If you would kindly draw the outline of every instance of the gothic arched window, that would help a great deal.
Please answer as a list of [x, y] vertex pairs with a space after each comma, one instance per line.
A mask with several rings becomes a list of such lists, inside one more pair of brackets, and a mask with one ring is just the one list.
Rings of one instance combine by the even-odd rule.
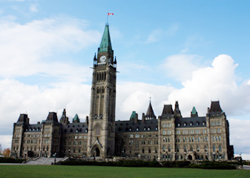
[[100, 126], [96, 126], [95, 131], [96, 135], [100, 135]]

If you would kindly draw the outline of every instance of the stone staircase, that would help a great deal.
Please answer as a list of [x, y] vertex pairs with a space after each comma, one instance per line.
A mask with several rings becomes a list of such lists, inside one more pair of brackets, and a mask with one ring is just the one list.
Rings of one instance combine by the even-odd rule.
[[[35, 160], [31, 160], [24, 164], [27, 165], [51, 165], [53, 162], [54, 164], [55, 158], [39, 157], [41, 158], [39, 158]], [[56, 158], [56, 163], [58, 163], [60, 161], [64, 161], [68, 159], [67, 157], [63, 158]]]

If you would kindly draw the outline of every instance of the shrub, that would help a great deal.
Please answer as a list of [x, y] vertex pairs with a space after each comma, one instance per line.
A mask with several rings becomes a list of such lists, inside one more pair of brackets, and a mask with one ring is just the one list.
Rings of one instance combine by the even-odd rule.
[[16, 159], [9, 157], [0, 157], [0, 163], [21, 163], [25, 160], [23, 159]]
[[190, 163], [190, 161], [165, 161], [161, 164], [163, 164], [163, 167], [178, 167], [176, 168], [187, 167]]
[[194, 168], [210, 169], [236, 169], [236, 166], [233, 164], [229, 162], [210, 162], [206, 161], [208, 162], [201, 162], [201, 164], [191, 164], [187, 167]]
[[104, 166], [113, 166], [130, 167], [161, 167], [161, 165], [156, 161], [152, 161], [134, 160], [120, 160], [116, 162], [102, 162], [92, 161], [74, 160], [69, 160], [67, 161], [61, 162], [61, 165], [87, 165]]

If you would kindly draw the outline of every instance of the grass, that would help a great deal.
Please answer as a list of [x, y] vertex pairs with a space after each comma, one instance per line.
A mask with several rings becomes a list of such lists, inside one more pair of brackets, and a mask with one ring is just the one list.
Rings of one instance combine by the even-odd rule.
[[223, 178], [250, 178], [250, 171], [246, 170], [206, 170], [202, 169], [180, 168], [142, 168], [116, 167], [94, 166], [52, 166], [18, 165], [0, 165], [0, 178], [168, 178], [172, 177], [177, 178]]

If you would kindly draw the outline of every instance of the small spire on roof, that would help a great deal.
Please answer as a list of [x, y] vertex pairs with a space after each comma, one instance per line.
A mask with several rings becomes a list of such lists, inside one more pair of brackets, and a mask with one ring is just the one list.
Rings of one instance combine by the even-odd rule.
[[193, 107], [191, 113], [191, 117], [198, 117], [198, 112], [197, 112], [195, 107]]
[[145, 117], [146, 120], [155, 119], [156, 119], [156, 117], [153, 110], [151, 103], [151, 98], [150, 96], [149, 106], [147, 111]]

